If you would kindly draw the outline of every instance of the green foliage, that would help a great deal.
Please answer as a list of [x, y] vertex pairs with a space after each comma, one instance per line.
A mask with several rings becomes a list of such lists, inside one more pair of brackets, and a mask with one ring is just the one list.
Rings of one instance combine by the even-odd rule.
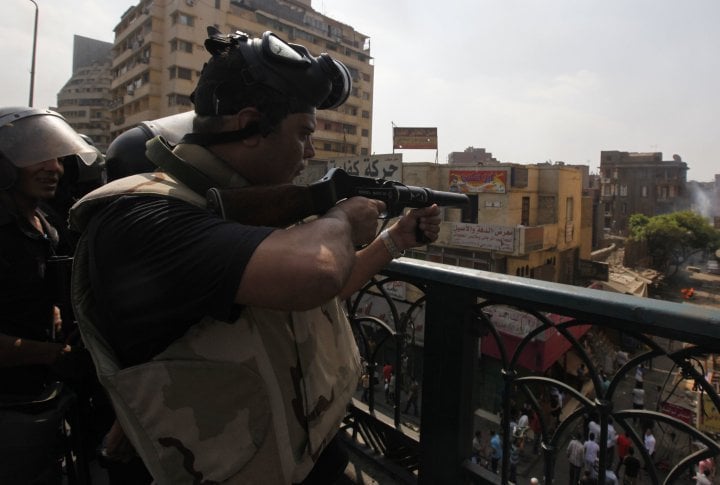
[[652, 257], [654, 268], [667, 272], [674, 267], [674, 271], [691, 255], [700, 251], [713, 251], [720, 246], [720, 231], [716, 230], [702, 216], [690, 211], [682, 211], [650, 217], [640, 214], [633, 214], [629, 221], [630, 237], [636, 240], [646, 241], [649, 253]]

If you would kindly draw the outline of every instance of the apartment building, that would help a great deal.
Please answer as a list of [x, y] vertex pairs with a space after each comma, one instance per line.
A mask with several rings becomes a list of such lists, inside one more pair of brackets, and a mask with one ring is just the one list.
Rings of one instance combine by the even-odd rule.
[[111, 136], [114, 137], [141, 122], [190, 110], [192, 106], [189, 98], [208, 55], [203, 46], [207, 34], [206, 27], [212, 25], [226, 33], [241, 31], [256, 37], [269, 30], [287, 41], [305, 45], [314, 56], [326, 52], [347, 65], [353, 79], [353, 89], [347, 102], [335, 110], [318, 111], [317, 129], [314, 138], [317, 159], [330, 158], [343, 154], [366, 156], [371, 152], [372, 108], [374, 68], [370, 54], [370, 39], [349, 26], [314, 11], [309, 0], [141, 0], [138, 4], [128, 9], [115, 28], [112, 68]]
[[582, 222], [583, 206], [587, 206], [582, 187], [584, 171], [580, 168], [559, 163], [527, 165], [500, 163], [489, 165], [406, 163], [403, 167], [403, 180], [405, 184], [465, 193], [471, 200], [466, 208], [446, 208], [439, 239], [431, 246], [410, 251], [408, 255], [415, 258], [459, 266], [570, 284], [574, 282], [577, 259], [589, 252], [587, 232], [592, 230], [591, 221]]
[[90, 137], [97, 148], [104, 152], [111, 141], [110, 132], [110, 118], [108, 108], [112, 98], [110, 93], [111, 83], [111, 53], [112, 43], [105, 42], [81, 36], [74, 35], [73, 54], [73, 74], [57, 95], [57, 111], [64, 116], [70, 125], [77, 131]]
[[626, 235], [630, 216], [636, 213], [652, 216], [689, 208], [686, 185], [687, 164], [677, 155], [673, 155], [673, 160], [663, 161], [661, 152], [640, 153], [636, 152], [601, 151], [600, 169], [601, 175], [601, 204], [603, 213], [605, 231], [615, 234]]

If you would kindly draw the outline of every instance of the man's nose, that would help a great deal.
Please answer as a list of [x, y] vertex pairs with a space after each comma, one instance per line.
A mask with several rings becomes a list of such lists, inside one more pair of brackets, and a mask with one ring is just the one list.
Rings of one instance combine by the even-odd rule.
[[304, 159], [309, 159], [314, 157], [315, 156], [315, 152], [313, 143], [312, 139], [308, 139], [308, 141], [305, 145], [304, 150]]
[[62, 163], [57, 158], [53, 158], [48, 160], [43, 163], [43, 170], [53, 172], [58, 172], [62, 174], [64, 171], [64, 167]]

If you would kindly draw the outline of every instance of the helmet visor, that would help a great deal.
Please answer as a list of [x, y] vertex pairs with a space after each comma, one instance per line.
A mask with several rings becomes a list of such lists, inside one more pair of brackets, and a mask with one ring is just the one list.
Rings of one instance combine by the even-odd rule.
[[0, 117], [0, 153], [18, 168], [28, 167], [47, 160], [60, 158], [71, 155], [77, 155], [86, 165], [90, 165], [97, 159], [97, 151], [90, 145], [58, 114], [50, 110], [38, 109], [29, 109]]

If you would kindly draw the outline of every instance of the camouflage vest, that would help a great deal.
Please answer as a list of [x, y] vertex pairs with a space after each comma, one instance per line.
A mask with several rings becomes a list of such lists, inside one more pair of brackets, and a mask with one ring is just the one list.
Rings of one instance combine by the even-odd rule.
[[[78, 244], [73, 271], [73, 300], [82, 335], [94, 359], [100, 380], [108, 392], [123, 428], [158, 484], [222, 483], [239, 484], [299, 482], [307, 475], [327, 443], [335, 434], [357, 385], [360, 371], [359, 357], [351, 329], [339, 302], [334, 300], [306, 312], [287, 312], [247, 307], [236, 322], [226, 323], [206, 317], [188, 330], [186, 334], [149, 362], [120, 370], [112, 350], [95, 328], [96, 309], [89, 276], [88, 246], [85, 233]], [[157, 194], [181, 199], [204, 208], [205, 200], [168, 174], [158, 172], [128, 177], [111, 183], [87, 195], [72, 208], [71, 225], [82, 230], [96, 210], [123, 194], [137, 193]], [[230, 169], [201, 147], [181, 145], [175, 151], [211, 177]]]

